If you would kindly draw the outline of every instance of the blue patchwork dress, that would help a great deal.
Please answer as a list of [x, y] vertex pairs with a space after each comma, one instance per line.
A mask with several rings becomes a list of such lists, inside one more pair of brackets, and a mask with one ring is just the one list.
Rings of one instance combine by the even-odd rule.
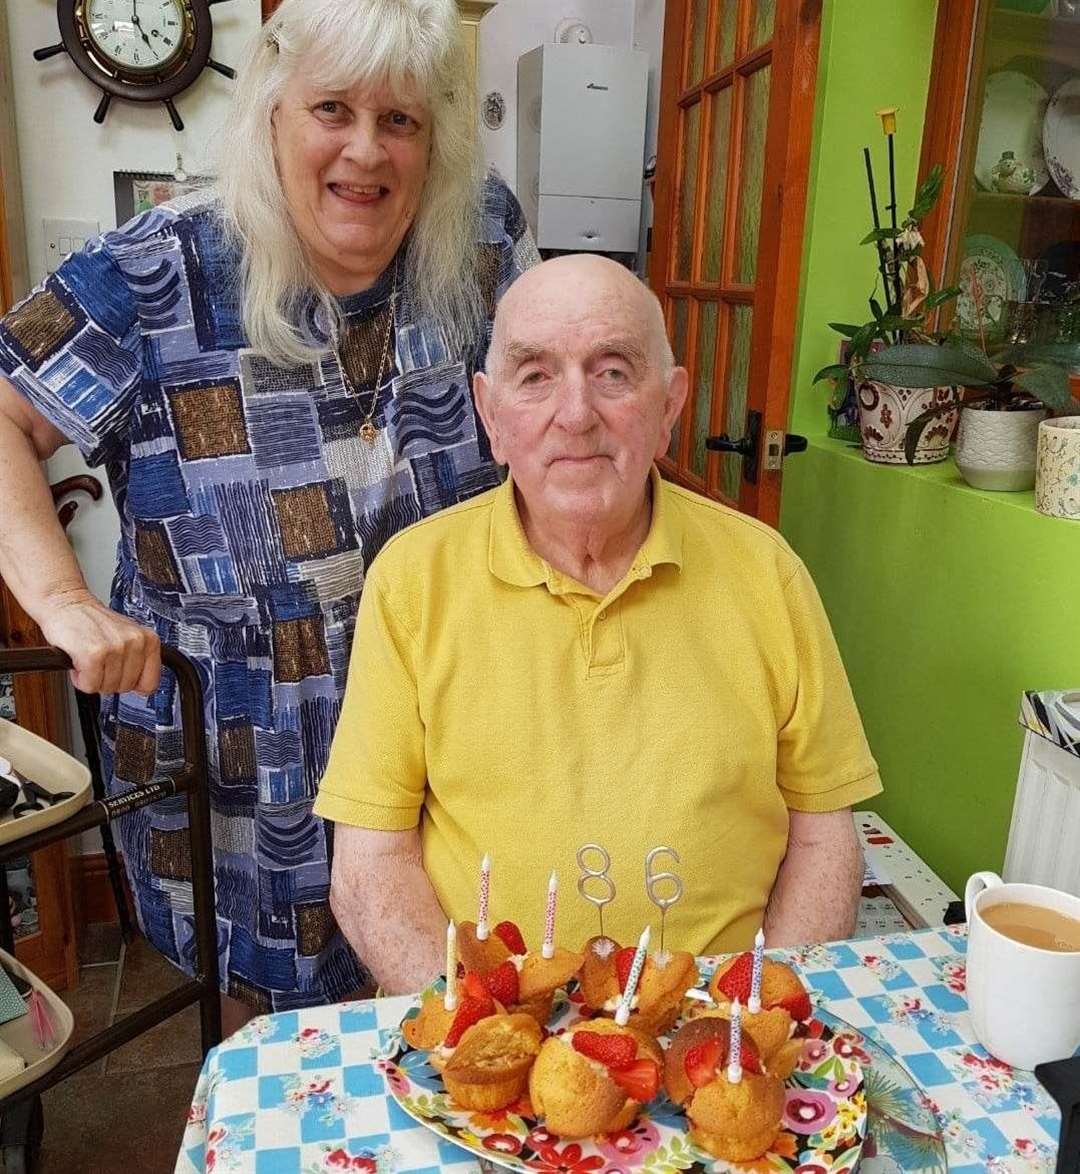
[[[104, 463], [122, 523], [111, 605], [185, 653], [198, 667], [204, 688], [222, 988], [262, 1011], [340, 1000], [361, 985], [364, 975], [329, 911], [329, 829], [311, 812], [344, 691], [355, 614], [367, 566], [390, 536], [412, 522], [498, 484], [499, 476], [472, 402], [470, 377], [486, 353], [495, 303], [511, 282], [538, 258], [516, 200], [500, 180], [485, 184], [480, 269], [489, 322], [468, 353], [452, 353], [441, 333], [417, 314], [409, 288], [398, 288], [390, 375], [376, 387], [389, 321], [394, 265], [370, 290], [341, 300], [346, 319], [336, 348], [313, 303], [301, 326], [324, 353], [318, 362], [291, 369], [278, 368], [247, 346], [238, 299], [238, 257], [226, 246], [213, 197], [200, 193], [147, 212], [73, 256], [0, 322], [0, 371], [95, 465]], [[153, 945], [190, 973], [195, 955], [185, 803], [179, 798], [127, 816], [118, 825], [141, 926]], [[104, 770], [113, 793], [146, 783], [182, 760], [179, 706], [171, 673], [153, 696], [119, 695], [102, 699]], [[374, 404], [375, 443], [358, 435]]]

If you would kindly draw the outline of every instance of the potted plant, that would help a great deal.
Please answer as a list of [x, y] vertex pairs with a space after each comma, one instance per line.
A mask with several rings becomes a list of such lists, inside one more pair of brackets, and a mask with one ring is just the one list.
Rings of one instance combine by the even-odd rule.
[[908, 424], [904, 451], [909, 464], [916, 460], [921, 436], [930, 428], [938, 428], [948, 415], [961, 411], [955, 461], [963, 478], [974, 487], [991, 490], [1021, 490], [1033, 487], [1039, 423], [1049, 415], [1071, 409], [1068, 370], [1053, 360], [1031, 365], [1023, 356], [1005, 352], [1000, 360], [991, 359], [983, 348], [950, 337], [938, 345], [922, 343], [891, 345], [860, 362], [860, 376], [866, 380], [902, 382], [910, 387], [938, 388], [945, 384], [970, 391], [966, 399], [959, 391], [946, 401], [929, 406]]
[[953, 386], [910, 386], [876, 377], [866, 363], [880, 349], [908, 342], [932, 343], [927, 319], [960, 292], [957, 287], [935, 289], [922, 257], [924, 243], [919, 224], [936, 204], [943, 183], [943, 169], [935, 165], [916, 192], [914, 203], [901, 225], [897, 226], [893, 155], [894, 111], [882, 111], [882, 117], [890, 154], [891, 226], [881, 226], [869, 149], [863, 148], [874, 228], [860, 243], [875, 245], [885, 305], [874, 295], [868, 300], [873, 318], [864, 324], [829, 323], [844, 339], [843, 362], [826, 367], [815, 376], [815, 381], [832, 380], [839, 388], [829, 413], [835, 418], [846, 410], [857, 409], [859, 434], [865, 458], [875, 463], [900, 464], [906, 460], [905, 443], [910, 423], [933, 408], [945, 409], [918, 436], [913, 458], [916, 463], [930, 463], [946, 459], [956, 413]]

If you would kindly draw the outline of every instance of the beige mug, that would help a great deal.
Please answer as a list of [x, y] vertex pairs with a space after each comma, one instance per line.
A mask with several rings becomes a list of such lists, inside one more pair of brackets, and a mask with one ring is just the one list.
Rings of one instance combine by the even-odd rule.
[[1039, 1063], [1071, 1057], [1080, 1047], [1080, 951], [1051, 950], [1025, 944], [993, 928], [982, 916], [993, 906], [1008, 903], [1039, 906], [1080, 921], [1080, 897], [1039, 885], [1005, 882], [992, 872], [978, 872], [969, 879], [964, 893], [968, 925], [967, 972], [967, 996], [975, 1037], [995, 1057], [1018, 1068], [1031, 1070]]

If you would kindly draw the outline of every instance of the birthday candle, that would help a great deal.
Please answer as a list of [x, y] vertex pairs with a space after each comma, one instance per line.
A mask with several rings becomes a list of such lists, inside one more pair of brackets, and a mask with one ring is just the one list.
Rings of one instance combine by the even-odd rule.
[[558, 884], [556, 874], [553, 870], [549, 880], [545, 916], [545, 930], [542, 951], [542, 956], [547, 959], [553, 958], [555, 949], [554, 942], [555, 916]]
[[448, 1011], [454, 1011], [457, 1006], [457, 964], [456, 931], [455, 923], [451, 920], [448, 925], [446, 939], [446, 985], [444, 997], [444, 1008]]
[[741, 1054], [741, 1006], [737, 997], [731, 1005], [729, 1056], [729, 1063], [727, 1071], [727, 1078], [730, 1083], [739, 1083], [742, 1077]]
[[747, 1007], [748, 1011], [755, 1014], [761, 1011], [761, 985], [763, 962], [764, 934], [760, 928], [755, 936], [752, 965], [751, 989]]
[[478, 913], [476, 935], [477, 939], [482, 941], [487, 939], [489, 931], [487, 922], [488, 918], [490, 887], [491, 862], [489, 855], [485, 854], [481, 864]]
[[631, 1009], [631, 1005], [646, 957], [650, 935], [650, 927], [646, 926], [640, 937], [620, 1003], [615, 1014], [615, 1022], [621, 1026], [625, 1026], [628, 1021]]

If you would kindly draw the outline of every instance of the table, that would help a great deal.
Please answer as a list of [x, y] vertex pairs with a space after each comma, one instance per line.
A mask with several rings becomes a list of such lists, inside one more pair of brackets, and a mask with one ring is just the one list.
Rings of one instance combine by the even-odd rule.
[[[386, 1094], [378, 1060], [411, 1000], [398, 997], [282, 1013], [257, 1019], [209, 1053], [196, 1088], [175, 1172], [251, 1171], [255, 1174], [320, 1174], [351, 1169], [374, 1174], [431, 1174], [442, 1167], [458, 1174], [472, 1174], [478, 1167], [472, 1155], [434, 1136], [407, 1116]], [[1014, 1070], [991, 1058], [974, 1040], [964, 999], [966, 928], [959, 925], [769, 953], [795, 964], [825, 1007], [882, 1046], [902, 1063], [922, 1090], [924, 1104], [937, 1118], [948, 1151], [949, 1174], [1054, 1170], [1060, 1112], [1031, 1074]], [[877, 1166], [878, 1170], [897, 1170], [896, 1164]]]

